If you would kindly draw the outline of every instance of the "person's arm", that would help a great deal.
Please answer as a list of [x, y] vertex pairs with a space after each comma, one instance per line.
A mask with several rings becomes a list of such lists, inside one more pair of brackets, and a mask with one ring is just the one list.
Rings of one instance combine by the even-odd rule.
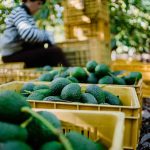
[[31, 17], [29, 20], [28, 15], [26, 12], [23, 8], [19, 8], [17, 9], [13, 12], [14, 14], [14, 24], [18, 30], [18, 32], [21, 38], [22, 39], [26, 42], [34, 42], [34, 43], [38, 42], [42, 42], [49, 41], [50, 43], [48, 35], [44, 30], [40, 30], [34, 25], [35, 23], [33, 19]]

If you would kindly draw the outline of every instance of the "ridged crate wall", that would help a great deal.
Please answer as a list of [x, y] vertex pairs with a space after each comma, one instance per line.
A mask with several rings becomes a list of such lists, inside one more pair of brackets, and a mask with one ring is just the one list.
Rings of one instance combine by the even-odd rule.
[[[109, 18], [108, 5], [108, 1], [106, 0], [66, 0], [64, 1], [63, 2], [64, 10], [63, 14], [65, 27], [66, 39], [68, 39], [77, 38], [75, 34], [77, 31], [75, 30], [80, 30], [83, 32], [82, 34], [87, 37], [91, 37], [95, 36], [99, 37], [100, 40], [107, 41], [111, 40], [110, 39], [109, 25]], [[80, 7], [79, 9], [79, 5], [83, 5]], [[102, 37], [100, 39], [99, 35], [100, 36]], [[71, 2], [75, 2], [71, 4]], [[109, 39], [110, 40], [107, 40], [105, 39]]]
[[[83, 66], [85, 66], [86, 62], [91, 59], [95, 60], [101, 63], [111, 64], [110, 63], [111, 58], [110, 51], [110, 36], [109, 21], [108, 0], [65, 0], [61, 3], [64, 7], [63, 18], [64, 16], [64, 25], [66, 41], [65, 42], [65, 47], [63, 43], [59, 44], [59, 46], [63, 48], [67, 58], [70, 62], [72, 66], [78, 65]], [[79, 42], [75, 42], [73, 43], [69, 41], [73, 39]], [[90, 40], [93, 39], [95, 40]], [[87, 44], [82, 44], [85, 43]], [[84, 46], [84, 51], [83, 49]]]
[[97, 38], [89, 38], [86, 40], [81, 41], [75, 40], [68, 40], [65, 42], [57, 43], [58, 46], [62, 48], [66, 56], [66, 57], [71, 65], [72, 66], [82, 66], [84, 67], [86, 65], [87, 61], [91, 60], [95, 60], [99, 63], [103, 63], [108, 64], [110, 63], [110, 55], [109, 46], [108, 44], [104, 42], [100, 42]]
[[[108, 5], [108, 0], [64, 0], [62, 4], [64, 7], [65, 8], [63, 14], [64, 18], [64, 22], [67, 24], [68, 23], [72, 23], [68, 20], [70, 20], [70, 18], [77, 17], [82, 19], [79, 21], [86, 22], [81, 18], [84, 16], [86, 16], [92, 20], [94, 20], [98, 18], [100, 18], [104, 20], [109, 20]], [[81, 23], [77, 21], [76, 21], [75, 23]]]
[[103, 41], [109, 43], [110, 41], [110, 35], [109, 26], [109, 22], [105, 22], [100, 20], [98, 22], [90, 23], [91, 24], [87, 24], [81, 23], [83, 24], [78, 24], [70, 25], [72, 24], [65, 25], [65, 33], [66, 39], [79, 39], [79, 41], [82, 37], [86, 39], [87, 38], [92, 37], [96, 37], [101, 41]]

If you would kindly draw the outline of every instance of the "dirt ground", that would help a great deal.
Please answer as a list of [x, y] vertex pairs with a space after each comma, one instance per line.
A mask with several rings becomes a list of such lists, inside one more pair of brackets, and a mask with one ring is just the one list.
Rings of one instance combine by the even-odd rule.
[[139, 143], [137, 149], [138, 150], [150, 150], [150, 98], [146, 98], [144, 99], [143, 100], [143, 104], [142, 119], [143, 117], [142, 121], [141, 134], [139, 139]]

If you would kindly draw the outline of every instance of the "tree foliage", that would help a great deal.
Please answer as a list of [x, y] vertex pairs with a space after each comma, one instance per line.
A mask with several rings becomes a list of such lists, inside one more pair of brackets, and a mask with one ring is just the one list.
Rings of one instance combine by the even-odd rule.
[[150, 1], [146, 3], [146, 0], [144, 4], [144, 0], [111, 0], [110, 5], [110, 17], [112, 40], [112, 47], [126, 46], [130, 48], [134, 48], [139, 52], [148, 52], [150, 49], [150, 14], [150, 10], [148, 6], [148, 3], [150, 7]]

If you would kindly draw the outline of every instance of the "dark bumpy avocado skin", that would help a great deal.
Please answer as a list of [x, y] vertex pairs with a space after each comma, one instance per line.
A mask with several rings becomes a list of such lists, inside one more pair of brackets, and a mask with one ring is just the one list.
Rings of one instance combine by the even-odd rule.
[[78, 102], [80, 100], [81, 96], [81, 88], [79, 84], [75, 83], [70, 83], [70, 84], [66, 86], [62, 89], [61, 96], [61, 97], [63, 100], [76, 101]]
[[21, 123], [28, 118], [28, 114], [27, 116], [26, 114], [21, 112], [21, 108], [24, 106], [28, 107], [32, 107], [30, 105], [21, 94], [20, 94], [16, 92], [7, 90], [7, 91], [0, 92], [0, 120], [6, 122], [14, 123], [18, 124]]
[[87, 86], [87, 87], [85, 92], [88, 93], [92, 94], [96, 99], [98, 103], [98, 104], [103, 103], [105, 103], [105, 95], [101, 88], [96, 85], [91, 85]]
[[0, 143], [0, 150], [32, 150], [32, 148], [30, 146], [23, 142], [19, 141], [8, 141], [5, 143]]

